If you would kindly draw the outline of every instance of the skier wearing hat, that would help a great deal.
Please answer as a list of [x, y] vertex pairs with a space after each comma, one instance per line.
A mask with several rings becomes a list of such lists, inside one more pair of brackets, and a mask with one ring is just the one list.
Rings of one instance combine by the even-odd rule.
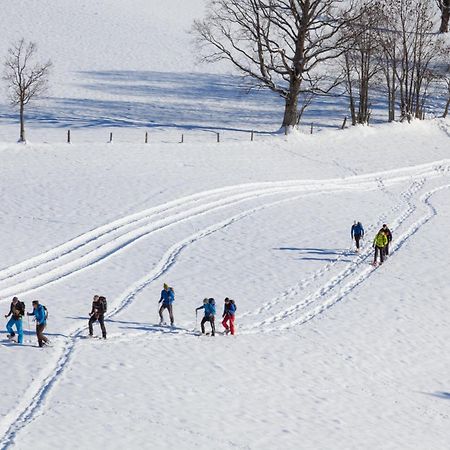
[[15, 332], [13, 330], [13, 326], [15, 326], [17, 331], [18, 336], [17, 341], [19, 344], [23, 344], [23, 333], [22, 318], [25, 313], [25, 305], [23, 302], [19, 301], [18, 297], [13, 297], [10, 307], [10, 312], [4, 317], [7, 318], [11, 316], [6, 326], [8, 333], [7, 337], [12, 340], [15, 336]]
[[201, 330], [202, 334], [205, 334], [205, 322], [209, 322], [211, 326], [211, 336], [215, 336], [215, 317], [216, 311], [214, 298], [205, 298], [203, 301], [203, 305], [197, 308], [196, 307], [196, 312], [201, 309], [204, 309], [204, 316], [201, 322]]
[[159, 310], [160, 322], [159, 324], [162, 325], [164, 324], [163, 313], [164, 309], [168, 309], [170, 321], [172, 327], [174, 325], [173, 306], [173, 302], [175, 301], [173, 288], [168, 285], [169, 284], [164, 283], [159, 302], [157, 302], [162, 304]]

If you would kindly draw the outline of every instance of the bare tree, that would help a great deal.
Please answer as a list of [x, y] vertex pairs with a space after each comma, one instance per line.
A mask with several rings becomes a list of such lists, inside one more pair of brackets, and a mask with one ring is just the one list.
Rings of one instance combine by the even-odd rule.
[[368, 123], [370, 116], [370, 91], [375, 77], [381, 71], [380, 44], [377, 38], [377, 33], [380, 18], [379, 11], [379, 5], [377, 1], [369, 3], [362, 1], [355, 12], [359, 17], [359, 21], [351, 21], [343, 32], [348, 34], [348, 46], [344, 56], [344, 63], [343, 65], [347, 90], [349, 97], [349, 106], [353, 125]]
[[[447, 101], [444, 109], [443, 118], [446, 118], [449, 112], [450, 104], [450, 74], [446, 80], [447, 88]], [[449, 75], [450, 73], [450, 66], [449, 68]]]
[[446, 98], [446, 103], [444, 109], [443, 118], [446, 118], [449, 113], [450, 105], [450, 43], [446, 48], [445, 54], [443, 59], [434, 69], [435, 77], [440, 81], [441, 85], [443, 85]]
[[383, 6], [380, 10], [383, 18], [382, 25], [379, 29], [379, 39], [383, 47], [384, 70], [389, 93], [389, 119], [393, 119], [395, 97], [398, 91], [401, 121], [405, 119], [410, 121], [412, 117], [423, 118], [425, 105], [429, 92], [429, 86], [436, 78], [433, 68], [445, 52], [444, 47], [444, 41], [433, 32], [433, 20], [435, 12], [433, 5], [427, 0], [383, 0]]
[[353, 0], [211, 0], [206, 18], [194, 22], [193, 30], [203, 51], [204, 60], [211, 62], [226, 60], [232, 63], [241, 73], [252, 78], [257, 84], [268, 88], [280, 95], [286, 101], [282, 126], [293, 127], [297, 125], [301, 114], [308, 105], [312, 94], [329, 89], [330, 85], [325, 88], [323, 83], [330, 80], [317, 70], [319, 66], [341, 55], [344, 50], [343, 42], [348, 36], [338, 33], [347, 23], [346, 19], [353, 8]]
[[25, 107], [31, 100], [40, 96], [47, 89], [49, 70], [52, 64], [50, 60], [43, 64], [35, 61], [37, 49], [35, 42], [26, 43], [23, 38], [9, 48], [5, 63], [5, 71], [3, 79], [7, 82], [10, 96], [11, 104], [19, 107], [20, 121], [20, 135], [19, 142], [25, 142], [24, 112]]
[[436, 2], [440, 10], [441, 14], [441, 20], [439, 32], [442, 33], [446, 33], [449, 31], [450, 11], [450, 0], [436, 0]]

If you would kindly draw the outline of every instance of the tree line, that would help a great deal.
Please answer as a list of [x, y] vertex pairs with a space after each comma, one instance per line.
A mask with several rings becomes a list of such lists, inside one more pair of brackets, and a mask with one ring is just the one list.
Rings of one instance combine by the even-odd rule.
[[[445, 98], [443, 117], [448, 116], [450, 105], [450, 39], [443, 38], [448, 33], [450, 13], [450, 0], [210, 0], [205, 19], [194, 21], [193, 32], [206, 62], [228, 61], [241, 73], [253, 80], [255, 85], [267, 88], [282, 97], [285, 101], [282, 128], [292, 129], [300, 123], [304, 112], [317, 95], [330, 93], [339, 86], [345, 90], [352, 124], [367, 124], [370, 120], [373, 98], [381, 92], [386, 97], [386, 116], [388, 121], [423, 119], [430, 95], [438, 85]], [[18, 108], [20, 121], [20, 143], [25, 141], [25, 106], [45, 92], [52, 63], [38, 61], [36, 44], [22, 39], [11, 46], [4, 62], [4, 79], [8, 86], [11, 104]]]
[[253, 80], [255, 84], [269, 89], [282, 97], [285, 103], [282, 127], [293, 128], [300, 123], [303, 113], [316, 95], [329, 93], [338, 86], [344, 86], [353, 124], [369, 122], [374, 91], [381, 91], [386, 97], [386, 115], [388, 121], [423, 119], [432, 86], [445, 86], [446, 106], [443, 115], [447, 116], [450, 102], [450, 42], [442, 37], [448, 32], [450, 0], [211, 0], [205, 19], [194, 21], [193, 30], [203, 58], [206, 62], [228, 61], [241, 73]]

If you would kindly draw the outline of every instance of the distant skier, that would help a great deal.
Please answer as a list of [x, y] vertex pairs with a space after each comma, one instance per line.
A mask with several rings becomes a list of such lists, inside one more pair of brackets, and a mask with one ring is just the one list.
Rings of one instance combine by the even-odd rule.
[[42, 305], [35, 299], [32, 303], [33, 308], [33, 312], [26, 314], [29, 316], [34, 316], [36, 321], [36, 333], [38, 341], [39, 347], [44, 347], [42, 346], [47, 345], [50, 343], [47, 337], [43, 333], [46, 326], [47, 322], [48, 313], [46, 307]]
[[385, 247], [385, 256], [388, 256], [389, 254], [389, 247], [392, 240], [392, 233], [385, 223], [384, 225], [383, 223], [381, 230], [385, 233], [388, 240], [388, 242]]
[[374, 257], [373, 265], [377, 265], [377, 257], [379, 253], [380, 264], [384, 263], [385, 248], [388, 243], [388, 239], [385, 233], [381, 228], [375, 237], [373, 242], [373, 246], [375, 250]]
[[4, 317], [7, 318], [12, 316], [7, 323], [6, 328], [8, 333], [7, 337], [12, 340], [15, 336], [15, 332], [12, 330], [15, 325], [18, 337], [17, 342], [22, 345], [23, 341], [23, 329], [22, 318], [25, 314], [25, 305], [23, 302], [19, 301], [18, 297], [13, 297], [10, 307], [10, 312]]
[[205, 334], [205, 323], [210, 321], [211, 329], [211, 336], [215, 336], [215, 317], [216, 311], [215, 302], [214, 298], [205, 298], [203, 301], [203, 305], [197, 308], [196, 307], [196, 312], [201, 309], [204, 309], [204, 316], [201, 322], [201, 328], [202, 334]]
[[159, 302], [157, 302], [162, 304], [159, 310], [160, 322], [159, 324], [162, 325], [164, 324], [163, 313], [164, 309], [168, 309], [170, 321], [172, 327], [174, 324], [173, 307], [173, 303], [175, 300], [175, 296], [173, 288], [164, 283]]
[[364, 236], [364, 229], [361, 223], [361, 222], [354, 221], [354, 223], [351, 228], [351, 238], [355, 240], [356, 248], [356, 252], [359, 252], [360, 248], [360, 241]]
[[99, 322], [101, 329], [103, 338], [106, 339], [107, 335], [105, 326], [104, 321], [104, 316], [107, 310], [107, 302], [105, 297], [96, 295], [93, 298], [91, 313], [89, 313], [90, 318], [88, 323], [89, 329], [89, 336], [92, 337], [93, 335], [93, 324], [97, 321]]
[[225, 329], [225, 334], [231, 333], [233, 336], [235, 333], [235, 329], [234, 324], [236, 308], [235, 302], [227, 297], [224, 301], [224, 311], [222, 316], [223, 318], [222, 324]]

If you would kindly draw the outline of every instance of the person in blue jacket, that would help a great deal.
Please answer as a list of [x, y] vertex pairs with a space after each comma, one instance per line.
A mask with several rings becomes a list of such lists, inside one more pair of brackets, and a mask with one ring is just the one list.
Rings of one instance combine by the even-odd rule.
[[215, 336], [215, 317], [216, 311], [215, 302], [214, 298], [205, 298], [203, 301], [203, 305], [197, 308], [196, 307], [196, 312], [201, 309], [204, 309], [204, 316], [201, 322], [201, 330], [202, 334], [205, 334], [205, 322], [209, 322], [211, 326], [211, 336]]
[[10, 307], [10, 312], [4, 317], [6, 318], [11, 317], [7, 323], [6, 327], [8, 332], [8, 338], [12, 340], [15, 336], [15, 332], [13, 330], [13, 326], [15, 326], [17, 331], [18, 336], [17, 341], [19, 344], [23, 344], [23, 333], [22, 318], [25, 313], [25, 305], [23, 302], [19, 301], [18, 297], [13, 297]]
[[39, 347], [43, 347], [45, 345], [49, 344], [49, 340], [43, 333], [47, 323], [47, 311], [46, 307], [42, 305], [35, 299], [32, 303], [33, 308], [33, 312], [26, 314], [29, 316], [34, 316], [36, 323], [36, 333], [38, 341]]
[[175, 325], [174, 324], [173, 308], [173, 304], [175, 300], [175, 296], [173, 288], [164, 283], [159, 302], [157, 302], [162, 304], [159, 310], [160, 321], [160, 325], [164, 325], [163, 313], [164, 309], [168, 309], [170, 320], [171, 326]]
[[356, 248], [356, 252], [359, 252], [360, 248], [360, 241], [364, 236], [364, 229], [361, 223], [361, 222], [354, 221], [354, 223], [352, 227], [351, 228], [351, 238], [355, 240]]

